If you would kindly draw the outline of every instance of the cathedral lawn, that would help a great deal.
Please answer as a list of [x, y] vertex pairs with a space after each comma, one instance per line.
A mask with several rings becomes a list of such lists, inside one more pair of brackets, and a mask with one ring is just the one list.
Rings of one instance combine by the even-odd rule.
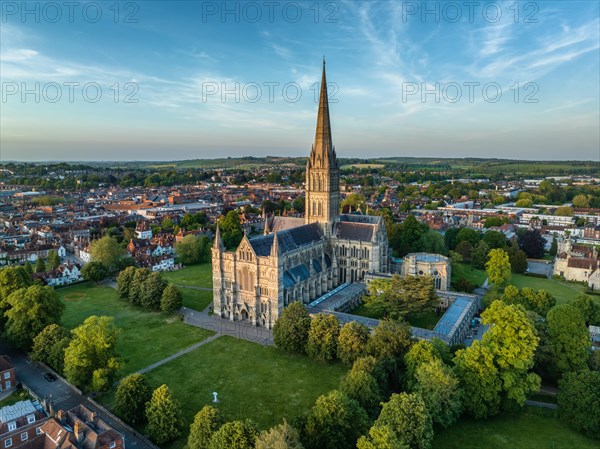
[[521, 412], [514, 415], [506, 414], [488, 419], [476, 420], [464, 418], [448, 429], [436, 431], [432, 449], [547, 449], [597, 449], [599, 443], [576, 432], [556, 418], [555, 411], [527, 407]]
[[195, 290], [196, 289], [184, 288], [180, 287], [179, 289], [182, 294], [183, 298], [183, 306], [192, 309], [199, 311], [204, 311], [212, 301], [213, 297], [213, 291]]
[[147, 373], [150, 384], [154, 388], [166, 383], [182, 406], [185, 420], [185, 436], [168, 446], [169, 449], [182, 448], [187, 438], [187, 432], [195, 414], [205, 405], [212, 404], [212, 392], [217, 392], [219, 403], [215, 405], [222, 411], [228, 420], [249, 418], [255, 421], [261, 429], [266, 429], [281, 422], [284, 417], [289, 421], [311, 409], [317, 397], [337, 387], [347, 368], [340, 364], [321, 364], [305, 356], [288, 354], [276, 348], [253, 343], [227, 336], [221, 337]]
[[136, 371], [205, 339], [215, 332], [185, 325], [178, 316], [173, 316], [160, 312], [148, 312], [139, 307], [134, 306], [119, 298], [113, 288], [89, 283], [56, 290], [66, 305], [61, 321], [64, 326], [71, 329], [79, 325], [88, 317], [92, 315], [113, 316], [115, 325], [121, 330], [117, 345], [117, 353], [126, 362], [120, 374], [125, 375]]
[[475, 268], [469, 264], [463, 263], [459, 263], [457, 264], [453, 264], [451, 270], [451, 279], [452, 283], [457, 282], [460, 278], [465, 278], [477, 287], [481, 287], [485, 281], [487, 277], [485, 270]]
[[180, 270], [162, 273], [163, 278], [174, 284], [182, 286], [187, 286], [207, 288], [213, 288], [212, 273], [212, 263], [201, 263], [203, 264], [190, 265]]
[[[556, 304], [563, 304], [568, 303], [578, 295], [587, 293], [585, 286], [580, 284], [570, 283], [548, 278], [542, 278], [513, 273], [508, 284], [512, 285], [519, 288], [523, 288], [527, 287], [535, 290], [544, 289], [550, 292], [556, 300]], [[499, 294], [493, 286], [486, 294], [483, 302], [491, 300], [491, 298], [499, 296]]]

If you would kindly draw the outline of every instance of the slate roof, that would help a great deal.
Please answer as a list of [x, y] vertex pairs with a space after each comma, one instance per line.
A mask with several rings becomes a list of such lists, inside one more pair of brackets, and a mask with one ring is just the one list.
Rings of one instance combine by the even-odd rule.
[[[289, 229], [287, 229], [276, 233], [278, 240], [279, 252], [284, 253], [289, 252], [302, 246], [322, 239], [322, 234], [321, 229], [317, 223], [312, 223]], [[266, 235], [260, 236], [249, 239], [251, 245], [257, 256], [269, 256], [273, 243], [274, 233]]]
[[274, 231], [281, 232], [279, 231], [295, 228], [304, 225], [304, 218], [293, 217], [275, 216], [271, 225], [271, 230]]
[[340, 239], [345, 239], [359, 241], [371, 241], [373, 236], [374, 226], [373, 224], [360, 223], [346, 222], [340, 221], [342, 222], [337, 223], [336, 230], [336, 236]]
[[364, 215], [356, 213], [350, 214], [340, 214], [340, 222], [351, 222], [355, 223], [376, 224], [379, 222], [380, 217], [373, 215]]

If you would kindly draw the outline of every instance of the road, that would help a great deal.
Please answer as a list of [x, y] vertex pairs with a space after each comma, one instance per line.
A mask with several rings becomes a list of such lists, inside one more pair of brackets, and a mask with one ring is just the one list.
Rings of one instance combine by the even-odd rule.
[[21, 382], [26, 385], [37, 395], [41, 398], [47, 397], [53, 401], [55, 410], [62, 409], [66, 411], [82, 403], [91, 410], [97, 412], [99, 417], [116, 430], [124, 434], [127, 449], [154, 449], [154, 447], [146, 442], [138, 436], [136, 432], [133, 432], [123, 426], [111, 415], [107, 414], [92, 404], [86, 396], [80, 394], [68, 384], [59, 379], [53, 382], [46, 381], [43, 376], [45, 371], [34, 362], [30, 362], [26, 355], [19, 351], [17, 351], [4, 344], [0, 344], [0, 353], [9, 355], [16, 369], [16, 373], [17, 381]]

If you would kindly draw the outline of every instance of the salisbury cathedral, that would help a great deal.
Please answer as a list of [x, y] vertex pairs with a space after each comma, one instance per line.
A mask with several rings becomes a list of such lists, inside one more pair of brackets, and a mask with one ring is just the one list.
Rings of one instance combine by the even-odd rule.
[[340, 214], [339, 166], [332, 140], [325, 68], [325, 62], [323, 67], [315, 139], [306, 167], [306, 184], [305, 217], [273, 217], [265, 224], [265, 235], [249, 238], [245, 235], [236, 251], [226, 251], [217, 228], [212, 254], [214, 299], [214, 312], [216, 316], [234, 321], [248, 321], [254, 325], [272, 328], [283, 308], [293, 301], [300, 301], [307, 304], [342, 284], [361, 281], [366, 273], [389, 273], [389, 249], [383, 217], [358, 214]]

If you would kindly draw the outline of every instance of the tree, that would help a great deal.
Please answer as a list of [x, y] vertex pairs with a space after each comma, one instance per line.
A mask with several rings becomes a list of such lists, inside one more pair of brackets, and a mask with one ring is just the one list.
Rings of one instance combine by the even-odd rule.
[[107, 235], [97, 240], [93, 241], [90, 245], [90, 253], [92, 261], [101, 262], [110, 274], [114, 272], [119, 268], [119, 262], [124, 253], [117, 241], [117, 240]]
[[409, 449], [409, 447], [400, 440], [395, 432], [387, 425], [382, 426], [374, 426], [370, 428], [368, 437], [366, 436], [361, 436], [357, 443], [357, 449]]
[[276, 426], [266, 431], [261, 432], [259, 436], [256, 438], [255, 449], [304, 449], [304, 447], [301, 443], [298, 431], [284, 420], [283, 423]]
[[66, 329], [57, 324], [50, 324], [44, 328], [41, 332], [34, 337], [32, 349], [30, 356], [32, 360], [38, 361], [50, 366], [58, 373], [62, 373], [64, 368], [64, 352], [70, 341], [69, 335]]
[[114, 378], [120, 365], [116, 355], [116, 346], [119, 330], [115, 327], [112, 317], [103, 316], [99, 317], [94, 315], [89, 317], [79, 326], [72, 330], [72, 339], [65, 351], [65, 365], [64, 372], [67, 380], [83, 389], [91, 388], [94, 373], [99, 370], [107, 380]]
[[472, 263], [473, 267], [483, 269], [487, 261], [489, 251], [490, 251], [489, 247], [485, 241], [481, 240], [473, 250], [471, 256]]
[[409, 253], [422, 250], [420, 249], [421, 236], [427, 232], [429, 228], [426, 224], [418, 222], [414, 216], [415, 215], [408, 215], [404, 222], [390, 229], [390, 245], [395, 252], [401, 257], [402, 257]]
[[145, 410], [146, 404], [151, 398], [152, 391], [145, 376], [139, 373], [134, 373], [121, 380], [116, 390], [115, 397], [115, 410], [118, 415], [127, 422], [132, 425], [137, 425], [145, 421]]
[[37, 259], [36, 266], [36, 270], [35, 268], [36, 273], [45, 273], [46, 271], [46, 266], [43, 259], [41, 257]]
[[522, 307], [513, 305], [508, 305], [500, 301], [495, 301], [481, 314], [482, 322], [490, 326], [489, 330], [483, 336], [482, 343], [490, 348], [494, 359], [494, 363], [498, 370], [498, 374], [502, 382], [502, 390], [503, 398], [515, 403], [522, 407], [529, 393], [537, 391], [540, 386], [540, 379], [538, 375], [530, 372], [534, 364], [534, 358], [539, 341], [535, 328]]
[[84, 265], [81, 271], [82, 276], [87, 280], [95, 282], [98, 282], [104, 279], [108, 276], [108, 272], [105, 266], [100, 262], [91, 261]]
[[384, 403], [380, 414], [374, 424], [374, 427], [383, 426], [387, 426], [396, 433], [398, 439], [411, 448], [416, 449], [429, 449], [433, 439], [433, 427], [431, 417], [422, 398], [417, 394], [399, 393], [401, 394], [393, 394], [388, 402]]
[[526, 253], [527, 257], [532, 258], [538, 259], [544, 257], [545, 247], [545, 241], [538, 230], [528, 230], [520, 237], [519, 242], [519, 247]]
[[367, 345], [367, 353], [377, 358], [381, 358], [390, 357], [400, 362], [412, 344], [410, 328], [406, 322], [401, 322], [389, 320], [381, 320], [378, 325], [374, 328], [372, 336]]
[[483, 235], [482, 240], [485, 241], [489, 248], [494, 249], [498, 248], [503, 249], [506, 247], [506, 239], [505, 235], [501, 232], [492, 230], [487, 230]]
[[181, 308], [183, 304], [183, 300], [182, 295], [180, 291], [176, 286], [172, 284], [168, 284], [164, 290], [161, 298], [160, 307], [161, 311], [171, 313]]
[[537, 291], [527, 287], [520, 290], [516, 286], [509, 285], [505, 289], [500, 299], [507, 304], [521, 304], [526, 310], [530, 310], [543, 317], [545, 317], [550, 309], [555, 305], [555, 299], [547, 290], [541, 289]]
[[151, 275], [151, 271], [146, 268], [138, 268], [135, 272], [132, 279], [131, 285], [129, 289], [129, 301], [134, 304], [141, 305], [143, 300], [144, 294], [144, 285], [147, 278]]
[[[33, 269], [29, 260], [26, 260], [23, 266], [25, 270], [30, 277], [33, 275]], [[1, 301], [1, 297], [0, 299]]]
[[567, 373], [559, 382], [559, 392], [557, 396], [559, 414], [560, 418], [573, 428], [583, 433], [592, 438], [600, 439], [600, 372], [585, 370]]
[[205, 405], [195, 416], [193, 422], [190, 427], [190, 433], [189, 435], [186, 449], [209, 449], [212, 436], [225, 422], [218, 409], [209, 405]]
[[512, 245], [508, 248], [507, 252], [509, 256], [509, 259], [511, 267], [511, 271], [514, 273], [525, 273], [528, 267], [527, 255], [519, 248], [517, 243], [515, 240]]
[[481, 233], [473, 229], [464, 227], [460, 229], [456, 236], [455, 241], [456, 246], [463, 241], [468, 241], [472, 247], [476, 247], [481, 239]]
[[368, 288], [370, 294], [364, 297], [366, 307], [376, 312], [382, 313], [387, 317], [395, 319], [401, 318], [412, 312], [420, 312], [434, 309], [437, 302], [437, 298], [433, 281], [429, 276], [407, 276], [401, 279], [398, 275], [394, 275], [391, 279], [376, 279], [370, 282]]
[[370, 417], [375, 418], [378, 414], [380, 409], [379, 405], [383, 398], [381, 390], [375, 378], [367, 372], [362, 370], [358, 371], [350, 370], [344, 377], [340, 383], [339, 390], [350, 398], [356, 400], [367, 413]]
[[463, 401], [464, 410], [476, 418], [484, 418], [496, 414], [499, 410], [501, 402], [500, 394], [502, 387], [497, 367], [494, 363], [494, 356], [488, 345], [484, 345], [481, 341], [476, 340], [470, 347], [457, 351], [454, 361], [461, 387], [464, 392]]
[[40, 333], [45, 327], [51, 324], [58, 323], [64, 309], [64, 305], [52, 287], [43, 287], [38, 285], [34, 285], [27, 288], [23, 288], [14, 292], [6, 298], [7, 309], [5, 314], [6, 320], [5, 332], [7, 340], [19, 348], [27, 350], [31, 347], [34, 337]]
[[221, 234], [224, 245], [228, 249], [236, 249], [243, 237], [240, 217], [237, 211], [232, 210], [228, 212], [226, 216], [221, 218], [217, 225], [220, 226]]
[[118, 276], [117, 279], [116, 291], [119, 297], [123, 299], [128, 300], [130, 296], [130, 291], [132, 287], [135, 274], [137, 270], [134, 266], [130, 266], [121, 271]]
[[418, 366], [415, 373], [415, 386], [413, 390], [421, 395], [430, 414], [434, 423], [444, 428], [448, 427], [457, 421], [462, 411], [462, 391], [459, 386], [459, 382], [456, 376], [450, 367], [444, 365], [440, 359], [436, 358]]
[[508, 254], [502, 249], [492, 249], [488, 255], [488, 260], [485, 265], [489, 281], [499, 287], [503, 287], [510, 279], [511, 275], [511, 267]]
[[304, 353], [308, 339], [308, 334], [311, 327], [311, 317], [301, 302], [293, 302], [284, 309], [275, 323], [273, 331], [274, 341], [277, 347], [281, 348], [288, 352]]
[[248, 419], [242, 421], [238, 420], [238, 421], [227, 422], [216, 431], [211, 438], [209, 449], [254, 449], [256, 440], [258, 433], [257, 428], [255, 423]]
[[590, 295], [580, 294], [573, 299], [570, 304], [575, 307], [579, 310], [585, 322], [586, 326], [592, 324], [600, 324], [600, 303], [594, 300]]
[[210, 256], [210, 239], [205, 236], [199, 237], [192, 234], [188, 234], [175, 244], [175, 251], [180, 261], [185, 264], [192, 264], [209, 261]]
[[159, 272], [151, 272], [144, 281], [141, 286], [140, 306], [150, 310], [159, 310], [163, 293], [168, 283], [161, 275]]
[[437, 231], [430, 229], [421, 235], [419, 244], [420, 250], [425, 252], [439, 254], [447, 254], [448, 250], [445, 243], [444, 237]]
[[574, 214], [573, 208], [569, 206], [560, 206], [562, 207], [558, 207], [555, 211], [555, 215], [558, 216], [573, 216]]
[[578, 194], [573, 198], [572, 202], [574, 207], [579, 208], [588, 208], [590, 207], [589, 200], [587, 196], [582, 194]]
[[412, 345], [404, 357], [404, 362], [406, 370], [406, 383], [409, 388], [412, 388], [416, 380], [416, 374], [417, 368], [421, 365], [432, 361], [439, 357], [431, 342], [424, 340], [420, 340]]
[[530, 208], [533, 207], [533, 201], [530, 199], [520, 199], [515, 202], [516, 207]]
[[350, 372], [365, 372], [371, 375], [376, 381], [383, 395], [387, 396], [389, 392], [388, 385], [388, 373], [386, 370], [386, 365], [389, 359], [377, 359], [372, 356], [366, 356], [357, 359], [353, 365]]
[[359, 436], [367, 430], [369, 420], [367, 414], [356, 401], [336, 389], [324, 395], [320, 396], [306, 417], [302, 434], [302, 442], [308, 448], [331, 449], [349, 448], [354, 446]]
[[148, 422], [147, 431], [151, 439], [158, 444], [162, 444], [175, 439], [181, 435], [184, 425], [181, 409], [179, 403], [173, 398], [170, 390], [165, 383], [153, 391], [150, 401], [146, 403], [146, 417]]
[[341, 203], [341, 209], [348, 213], [350, 206], [355, 212], [360, 206], [365, 204], [365, 199], [363, 195], [356, 193], [351, 193], [344, 198]]
[[455, 253], [459, 254], [465, 262], [466, 261], [470, 261], [472, 256], [473, 249], [473, 245], [468, 241], [465, 240], [458, 243], [455, 248]]
[[8, 267], [0, 269], [0, 338], [5, 328], [5, 322], [6, 320], [4, 314], [10, 307], [10, 305], [6, 303], [6, 298], [12, 293], [19, 289], [29, 287], [32, 283], [32, 278], [24, 267]]
[[339, 333], [337, 351], [337, 356], [345, 365], [352, 365], [356, 359], [366, 354], [366, 348], [370, 335], [370, 331], [366, 326], [355, 321], [347, 323], [341, 328]]
[[317, 314], [312, 320], [308, 335], [308, 340], [306, 346], [306, 353], [313, 359], [323, 362], [333, 361], [336, 357], [339, 332], [339, 321], [334, 315], [326, 314]]
[[51, 270], [54, 270], [59, 267], [61, 262], [57, 252], [54, 250], [50, 250], [48, 253], [48, 263], [50, 267]]
[[588, 330], [585, 325], [585, 321], [580, 312], [577, 308], [570, 304], [562, 304], [554, 307], [548, 312], [546, 321], [547, 329], [547, 336], [549, 347], [549, 354], [555, 373], [560, 375], [568, 372], [580, 370], [586, 368], [591, 344]]

